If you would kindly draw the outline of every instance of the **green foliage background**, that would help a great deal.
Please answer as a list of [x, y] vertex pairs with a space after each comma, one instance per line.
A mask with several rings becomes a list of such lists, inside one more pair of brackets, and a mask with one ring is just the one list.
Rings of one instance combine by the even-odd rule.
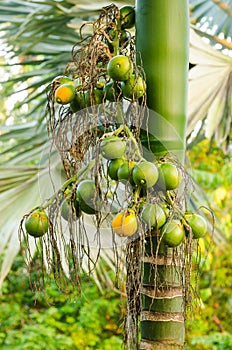
[[[93, 281], [86, 276], [83, 276], [82, 293], [78, 294], [73, 291], [70, 295], [66, 295], [58, 289], [53, 279], [50, 279], [50, 283], [46, 283], [44, 289], [33, 291], [29, 282], [28, 273], [21, 256], [18, 256], [8, 277], [4, 283], [2, 294], [0, 297], [1, 306], [0, 325], [0, 348], [3, 350], [7, 349], [22, 350], [55, 350], [94, 349], [117, 350], [121, 348], [122, 340], [122, 331], [124, 312], [124, 304], [118, 294], [108, 290], [103, 294], [100, 293]], [[36, 277], [34, 272], [31, 278]], [[68, 289], [72, 289], [70, 284]]]

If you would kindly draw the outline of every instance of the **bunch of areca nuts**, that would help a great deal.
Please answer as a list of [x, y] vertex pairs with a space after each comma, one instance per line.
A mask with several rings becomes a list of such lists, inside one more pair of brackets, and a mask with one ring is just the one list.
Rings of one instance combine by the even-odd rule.
[[[115, 234], [125, 237], [134, 236], [138, 231], [140, 221], [146, 230], [157, 232], [168, 247], [176, 247], [189, 237], [196, 239], [204, 236], [207, 231], [207, 223], [203, 216], [198, 213], [187, 212], [183, 213], [178, 207], [175, 200], [181, 181], [181, 175], [177, 164], [164, 157], [152, 162], [143, 158], [139, 151], [139, 147], [135, 148], [133, 157], [128, 155], [128, 144], [136, 145], [137, 141], [128, 127], [122, 125], [122, 131], [120, 128], [108, 134], [103, 134], [98, 143], [100, 156], [104, 160], [106, 168], [106, 177], [109, 184], [119, 183], [130, 189], [130, 194], [127, 207], [114, 214], [111, 224], [111, 228]], [[98, 66], [102, 68], [97, 79], [91, 82], [91, 87], [86, 83], [90, 80], [90, 76], [82, 77], [78, 76], [78, 70], [69, 76], [63, 75], [55, 77], [51, 83], [51, 92], [50, 96], [53, 102], [63, 106], [68, 106], [70, 111], [74, 113], [94, 105], [121, 101], [125, 99], [131, 102], [139, 102], [146, 92], [146, 83], [141, 71], [133, 60], [128, 46], [131, 42], [131, 35], [128, 30], [135, 25], [135, 9], [131, 6], [124, 6], [119, 9], [118, 15], [113, 26], [105, 28], [103, 40], [108, 52], [108, 57], [104, 56], [103, 62], [98, 62]], [[83, 213], [87, 215], [95, 215], [102, 210], [103, 197], [107, 198], [107, 191], [110, 191], [109, 186], [102, 188], [86, 173], [85, 177], [76, 175], [62, 186], [63, 197], [60, 203], [60, 213], [64, 220], [78, 220]], [[26, 216], [25, 227], [27, 233], [34, 237], [41, 237], [49, 231], [49, 219], [46, 210], [48, 204], [37, 208]]]
[[[207, 233], [207, 223], [204, 217], [198, 213], [188, 212], [182, 213], [175, 203], [175, 197], [181, 182], [181, 175], [178, 166], [169, 160], [163, 158], [154, 162], [148, 161], [135, 152], [135, 158], [128, 157], [128, 143], [131, 149], [131, 139], [135, 140], [132, 134], [120, 136], [120, 130], [116, 130], [115, 132], [103, 135], [99, 140], [99, 153], [105, 163], [107, 181], [113, 185], [119, 183], [130, 189], [131, 193], [130, 199], [126, 208], [123, 208], [113, 215], [111, 226], [114, 233], [123, 237], [131, 237], [137, 233], [140, 221], [147, 231], [153, 231], [159, 234], [165, 244], [169, 247], [177, 247], [186, 239], [191, 236], [194, 239], [198, 239]], [[82, 178], [74, 177], [73, 182], [69, 181], [69, 185], [64, 188], [64, 196], [61, 205], [61, 215], [64, 220], [77, 220], [83, 213], [89, 215], [95, 215], [102, 210], [102, 206], [103, 198], [107, 198], [107, 191], [111, 191], [110, 185], [105, 188], [100, 188], [88, 174]], [[31, 235], [35, 237], [43, 236], [48, 230], [48, 218], [44, 208], [41, 207], [30, 213], [26, 220], [25, 225], [26, 231]]]
[[130, 184], [133, 195], [129, 207], [118, 213], [112, 220], [112, 227], [116, 234], [123, 236], [132, 236], [138, 231], [138, 220], [142, 220], [147, 230], [152, 230], [158, 232], [164, 242], [170, 247], [176, 247], [181, 244], [186, 236], [195, 239], [202, 237], [207, 233], [207, 223], [204, 217], [197, 213], [188, 212], [182, 213], [180, 209], [176, 208], [175, 197], [181, 182], [181, 175], [177, 165], [172, 162], [165, 159], [153, 162], [148, 161], [142, 158], [136, 160], [127, 159], [126, 155], [126, 141], [117, 136], [110, 136], [102, 139], [101, 148], [102, 156], [108, 159], [107, 174], [112, 180], [122, 182], [126, 185]]

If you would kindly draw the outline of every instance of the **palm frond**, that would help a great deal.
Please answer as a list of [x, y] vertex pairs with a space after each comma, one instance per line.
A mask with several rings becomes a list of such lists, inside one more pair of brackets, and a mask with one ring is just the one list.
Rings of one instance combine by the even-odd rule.
[[215, 49], [210, 45], [205, 43], [200, 36], [199, 37], [192, 28], [190, 38], [190, 62], [195, 66], [190, 70], [189, 79], [188, 112], [188, 121], [187, 134], [189, 135], [193, 132], [198, 122], [205, 123], [205, 135], [208, 139], [213, 137], [216, 139], [217, 145], [222, 147], [226, 150], [228, 145], [227, 145], [231, 130], [231, 119], [232, 115], [231, 106], [231, 90], [232, 58]]
[[25, 123], [19, 124], [14, 124], [10, 126], [4, 126], [0, 127], [0, 143], [1, 149], [0, 164], [14, 165], [19, 164], [17, 165], [35, 164], [39, 162], [44, 148], [44, 145], [47, 141], [47, 136], [46, 127], [44, 123], [39, 125], [37, 121]]
[[189, 0], [190, 8], [190, 17], [191, 23], [195, 25], [203, 31], [215, 36], [222, 34], [227, 38], [232, 36], [232, 1], [230, 0]]

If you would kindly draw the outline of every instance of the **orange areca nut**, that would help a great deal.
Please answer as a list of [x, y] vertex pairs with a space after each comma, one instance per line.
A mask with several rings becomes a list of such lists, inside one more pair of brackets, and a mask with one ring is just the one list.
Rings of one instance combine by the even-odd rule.
[[137, 218], [135, 212], [131, 209], [127, 209], [126, 211], [118, 213], [113, 219], [112, 222], [112, 227], [114, 231], [114, 232], [120, 236], [125, 236], [123, 237], [131, 236], [136, 232], [138, 227], [138, 223]]
[[64, 105], [69, 103], [73, 101], [75, 97], [75, 88], [72, 84], [68, 84], [61, 84], [55, 91], [55, 101], [60, 104]]

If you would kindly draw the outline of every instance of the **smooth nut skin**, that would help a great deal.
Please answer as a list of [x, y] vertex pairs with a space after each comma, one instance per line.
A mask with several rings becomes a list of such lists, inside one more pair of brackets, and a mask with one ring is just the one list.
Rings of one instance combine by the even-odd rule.
[[122, 158], [124, 155], [126, 148], [126, 142], [120, 139], [119, 137], [115, 136], [110, 136], [103, 139], [100, 144], [100, 152], [104, 158], [111, 160], [111, 159]]
[[168, 222], [166, 226], [165, 224], [162, 230], [163, 232], [163, 241], [170, 247], [175, 247], [179, 246], [182, 242], [184, 238], [185, 234], [184, 228], [182, 224], [179, 220], [173, 220], [169, 222]]
[[157, 204], [147, 204], [143, 209], [142, 214], [142, 218], [147, 225], [148, 225], [149, 229], [154, 228], [154, 229], [158, 229], [164, 225], [166, 221], [166, 215], [163, 209]]
[[36, 210], [32, 212], [26, 220], [25, 223], [25, 228], [28, 234], [36, 238], [39, 237], [43, 236], [48, 230], [48, 218], [46, 212], [43, 210]]
[[136, 165], [133, 170], [132, 175], [134, 183], [139, 186], [143, 188], [149, 188], [154, 186], [158, 179], [158, 170], [155, 164], [152, 163], [147, 161], [142, 161], [142, 162]]
[[119, 213], [113, 218], [112, 223], [112, 228], [117, 235], [125, 237], [131, 236], [136, 233], [138, 227], [138, 223], [137, 218], [134, 211], [130, 209], [128, 209], [124, 212]]
[[207, 223], [205, 219], [201, 215], [197, 214], [190, 213], [184, 215], [186, 221], [192, 230], [193, 238], [196, 239], [203, 237], [207, 232]]

